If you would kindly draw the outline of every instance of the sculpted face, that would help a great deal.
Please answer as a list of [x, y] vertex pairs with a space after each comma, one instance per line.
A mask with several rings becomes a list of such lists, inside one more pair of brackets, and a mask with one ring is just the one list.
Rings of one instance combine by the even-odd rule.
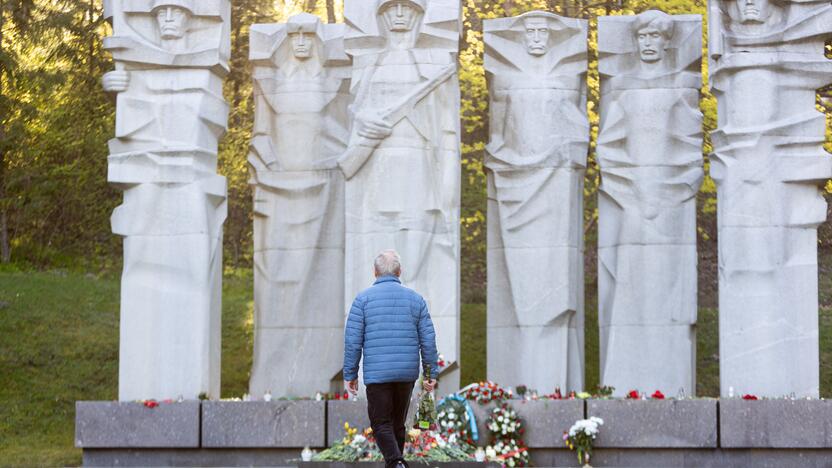
[[402, 1], [390, 4], [383, 10], [383, 14], [388, 30], [394, 32], [407, 32], [414, 29], [416, 20], [418, 16], [417, 11], [409, 2]]
[[311, 34], [300, 31], [295, 33], [290, 34], [290, 38], [293, 51], [294, 57], [300, 60], [304, 60], [310, 58], [313, 53], [313, 38]]
[[772, 14], [772, 9], [771, 0], [736, 0], [739, 18], [738, 19], [741, 24], [761, 24], [766, 22]]
[[525, 43], [529, 54], [533, 56], [541, 56], [546, 54], [548, 50], [548, 43], [550, 32], [547, 19], [539, 17], [532, 17], [524, 19], [525, 35]]
[[667, 40], [660, 30], [654, 27], [649, 26], [638, 31], [637, 35], [640, 57], [642, 61], [650, 63], [661, 61], [664, 57]]
[[184, 37], [190, 15], [188, 11], [182, 8], [174, 6], [168, 6], [157, 9], [156, 13], [156, 17], [160, 30], [162, 39], [170, 40], [171, 39], [179, 39]]

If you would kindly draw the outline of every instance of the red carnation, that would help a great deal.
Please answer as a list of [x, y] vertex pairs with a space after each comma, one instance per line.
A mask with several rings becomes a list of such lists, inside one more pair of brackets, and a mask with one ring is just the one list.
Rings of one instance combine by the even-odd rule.
[[656, 390], [654, 394], [651, 397], [651, 398], [656, 399], [664, 399], [665, 397], [665, 396], [660, 390]]
[[343, 395], [342, 399], [347, 400], [349, 399], [349, 393], [345, 391], [343, 394]]
[[336, 392], [334, 396], [335, 398], [333, 399], [337, 400], [341, 400], [341, 394], [337, 392]]
[[742, 397], [745, 400], [758, 400], [758, 397], [754, 395], [748, 394], [747, 394]]
[[144, 402], [144, 406], [151, 409], [155, 408], [155, 407], [159, 406], [159, 403], [154, 400], [148, 400]]
[[639, 399], [639, 392], [636, 390], [632, 390], [627, 394], [627, 398], [630, 399]]

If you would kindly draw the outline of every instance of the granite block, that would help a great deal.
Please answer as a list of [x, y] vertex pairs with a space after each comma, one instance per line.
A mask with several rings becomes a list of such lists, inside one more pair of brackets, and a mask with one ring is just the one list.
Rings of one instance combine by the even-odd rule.
[[[650, 467], [723, 468], [829, 468], [829, 461], [832, 457], [832, 450], [827, 449], [596, 449], [592, 459], [592, 465], [598, 467]], [[357, 464], [313, 462], [307, 463], [298, 462], [299, 451], [295, 449], [236, 448], [232, 449], [83, 449], [83, 466], [88, 467], [156, 467], [178, 466], [209, 467], [257, 467], [286, 468], [292, 467], [313, 468], [383, 468], [383, 463], [366, 462]], [[533, 466], [576, 468], [576, 459], [574, 453], [563, 449], [536, 449], [531, 452]], [[425, 465], [410, 462], [410, 466], [449, 467], [474, 467], [471, 463], [461, 462], [453, 465], [440, 463]], [[489, 468], [496, 465], [482, 463], [477, 466]]]
[[163, 403], [154, 408], [148, 408], [141, 403], [125, 402], [104, 402], [78, 401], [76, 408], [75, 446], [79, 448], [194, 448], [200, 445], [200, 402], [194, 401], [167, 404]]
[[737, 399], [720, 400], [719, 408], [720, 416], [720, 443], [723, 448], [832, 448], [832, 401], [818, 400], [762, 400], [752, 401]]
[[[828, 468], [832, 450], [808, 449], [793, 450], [789, 449], [732, 449], [726, 450], [710, 448], [701, 449], [691, 448], [639, 449], [602, 449], [594, 449], [591, 461], [592, 467], [639, 468], [793, 468]], [[564, 467], [577, 468], [576, 459], [574, 452], [559, 450], [541, 450], [532, 450], [532, 465], [540, 467]]]
[[529, 448], [559, 447], [563, 444], [562, 433], [569, 429], [576, 421], [584, 418], [584, 400], [539, 400], [537, 401], [519, 401], [511, 403], [518, 415], [523, 421], [526, 428], [525, 441]]
[[[299, 462], [297, 468], [382, 468], [386, 465], [382, 462], [364, 462], [356, 463], [334, 462]], [[410, 467], [450, 468], [497, 468], [501, 466], [500, 464], [492, 463], [462, 462], [444, 462], [424, 463], [412, 461], [408, 462]]]
[[493, 402], [486, 404], [480, 404], [474, 401], [469, 401], [475, 415], [479, 436], [479, 438], [476, 445], [483, 447], [487, 446], [490, 442], [490, 436], [486, 424], [490, 413], [497, 405]]
[[189, 449], [168, 449], [84, 449], [83, 454], [83, 467], [90, 467], [201, 467], [250, 467], [293, 468], [297, 467], [297, 461], [300, 457], [300, 449], [295, 448], [287, 449], [263, 448]]
[[[507, 402], [512, 406], [523, 421], [525, 429], [524, 440], [529, 448], [559, 447], [562, 443], [562, 434], [576, 421], [584, 418], [584, 400], [535, 400], [531, 401], [519, 400], [512, 400]], [[474, 401], [470, 402], [476, 416], [480, 439], [476, 445], [487, 446], [491, 440], [486, 424], [491, 411], [498, 405], [494, 402], [482, 406]]]
[[232, 448], [257, 447], [262, 448], [325, 447], [325, 402], [310, 401], [233, 402], [229, 401], [203, 402], [202, 425], [202, 446], [210, 448]]
[[[341, 439], [345, 436], [344, 424], [349, 423], [350, 427], [357, 428], [361, 431], [370, 427], [370, 423], [367, 408], [367, 400], [354, 401], [350, 400], [332, 400], [327, 402], [327, 424], [326, 445], [330, 446], [335, 442]], [[416, 391], [415, 389], [411, 399], [408, 412], [407, 427], [412, 427], [418, 402]]]
[[605, 448], [717, 448], [717, 400], [698, 399], [696, 400], [587, 400], [587, 417], [598, 416], [605, 421], [597, 440], [595, 446]]

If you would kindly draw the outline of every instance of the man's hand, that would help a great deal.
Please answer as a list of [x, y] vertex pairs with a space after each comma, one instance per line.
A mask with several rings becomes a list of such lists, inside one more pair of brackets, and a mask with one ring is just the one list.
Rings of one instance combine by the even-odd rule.
[[433, 392], [436, 387], [437, 383], [438, 382], [434, 379], [426, 381], [423, 381], [423, 389], [427, 392]]
[[358, 381], [356, 378], [355, 380], [349, 381], [345, 381], [344, 383], [344, 387], [346, 391], [353, 395], [357, 395], [358, 391]]
[[102, 83], [104, 90], [109, 93], [119, 93], [127, 90], [130, 81], [129, 72], [125, 71], [112, 71], [107, 73], [103, 76]]
[[355, 118], [355, 123], [357, 126], [357, 131], [359, 135], [366, 138], [378, 140], [383, 139], [391, 135], [392, 131], [392, 126], [383, 119], [378, 114], [358, 114]]

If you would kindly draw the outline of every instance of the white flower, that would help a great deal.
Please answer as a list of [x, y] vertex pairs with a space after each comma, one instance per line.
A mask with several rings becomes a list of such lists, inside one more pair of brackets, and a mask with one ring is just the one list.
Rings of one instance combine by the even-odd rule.
[[490, 446], [489, 445], [486, 449], [486, 457], [490, 459], [492, 459], [496, 458], [497, 454], [494, 448]]

